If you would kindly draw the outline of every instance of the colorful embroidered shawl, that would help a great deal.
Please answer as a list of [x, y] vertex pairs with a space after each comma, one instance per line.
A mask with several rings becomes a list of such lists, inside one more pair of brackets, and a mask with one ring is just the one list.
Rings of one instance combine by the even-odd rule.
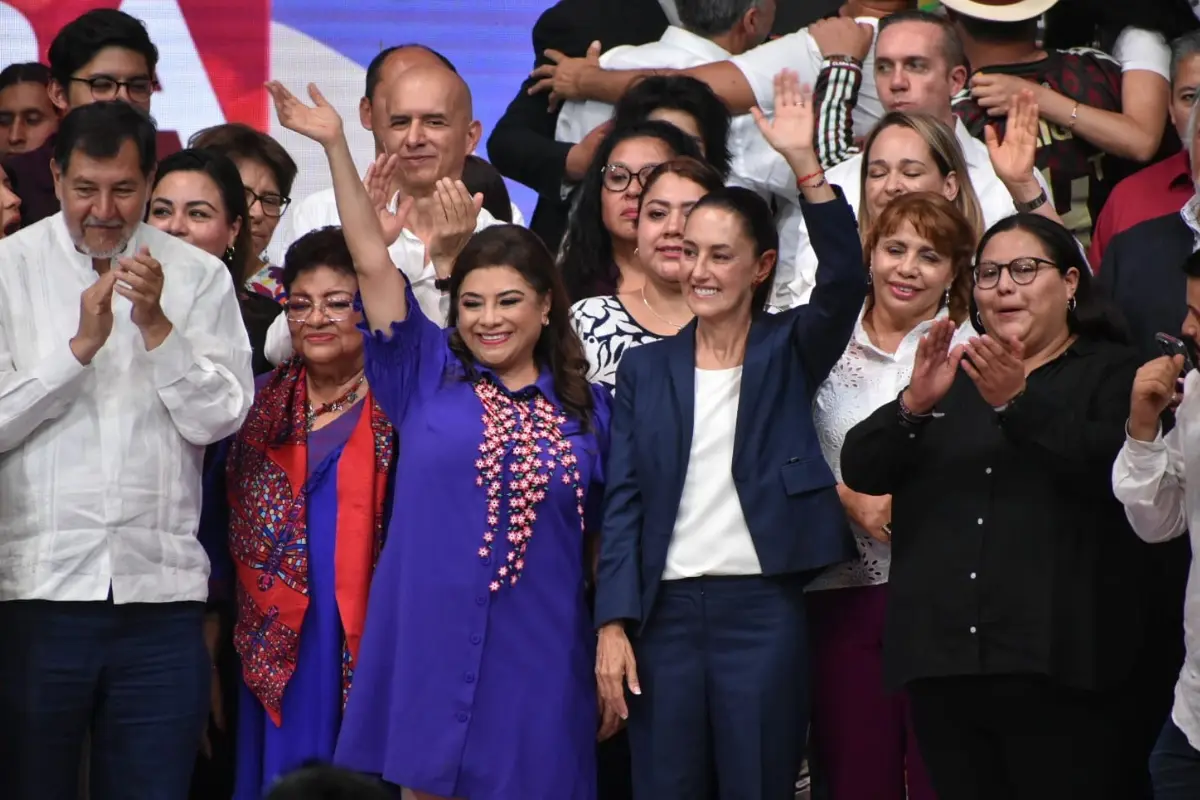
[[[233, 641], [242, 661], [245, 684], [260, 701], [276, 725], [281, 724], [282, 695], [296, 667], [300, 632], [308, 605], [307, 465], [306, 382], [302, 359], [295, 358], [279, 366], [257, 393], [255, 402], [229, 453], [227, 479], [230, 508], [230, 548], [236, 571], [238, 612]], [[345, 637], [343, 651], [343, 703], [347, 695], [359, 651], [371, 578], [386, 531], [385, 508], [388, 480], [395, 453], [395, 430], [368, 391], [361, 416], [344, 447], [337, 467], [336, 600]]]

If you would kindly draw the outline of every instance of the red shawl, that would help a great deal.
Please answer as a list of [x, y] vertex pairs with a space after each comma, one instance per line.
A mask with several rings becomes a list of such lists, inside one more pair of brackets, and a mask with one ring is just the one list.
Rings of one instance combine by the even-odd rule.
[[[255, 402], [229, 453], [227, 479], [230, 508], [230, 547], [236, 570], [238, 612], [233, 641], [242, 661], [245, 684], [260, 701], [276, 725], [281, 724], [281, 697], [295, 669], [301, 629], [308, 605], [307, 467], [307, 390], [303, 362], [297, 357], [279, 366], [257, 393]], [[345, 638], [343, 653], [343, 701], [349, 689], [363, 631], [370, 581], [385, 534], [384, 508], [395, 445], [394, 430], [368, 390], [364, 411], [345, 445], [337, 466], [336, 599]]]

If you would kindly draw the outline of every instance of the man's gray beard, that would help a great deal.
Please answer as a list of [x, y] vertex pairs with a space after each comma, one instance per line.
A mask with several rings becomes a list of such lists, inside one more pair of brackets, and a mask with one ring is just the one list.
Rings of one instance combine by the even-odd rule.
[[81, 239], [75, 242], [76, 247], [79, 252], [94, 260], [109, 260], [119, 255], [125, 250], [129, 243], [130, 237], [125, 237], [111, 248], [104, 250], [95, 250], [91, 248]]

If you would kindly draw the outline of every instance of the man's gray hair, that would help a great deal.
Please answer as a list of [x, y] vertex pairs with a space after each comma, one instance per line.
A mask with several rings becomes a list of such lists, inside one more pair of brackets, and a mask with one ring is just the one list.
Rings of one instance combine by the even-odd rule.
[[1197, 134], [1200, 133], [1200, 94], [1199, 92], [1192, 102], [1185, 135], [1185, 140], [1183, 143], [1194, 165], [1197, 154], [1194, 150]]
[[1184, 61], [1190, 57], [1200, 54], [1200, 29], [1180, 36], [1171, 43], [1171, 53], [1170, 76], [1171, 87], [1175, 88], [1177, 78], [1180, 67]]
[[750, 9], [763, 6], [767, 0], [676, 0], [676, 7], [683, 27], [691, 33], [707, 38], [724, 34], [730, 31]]

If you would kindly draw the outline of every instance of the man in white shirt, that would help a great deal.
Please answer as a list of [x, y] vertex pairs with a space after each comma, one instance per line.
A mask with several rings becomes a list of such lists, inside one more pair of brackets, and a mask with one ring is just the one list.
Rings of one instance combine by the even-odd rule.
[[[468, 233], [500, 223], [481, 207], [482, 198], [477, 194], [468, 219], [451, 218], [439, 202], [436, 191], [439, 180], [461, 181], [466, 156], [475, 149], [481, 134], [481, 124], [474, 119], [470, 89], [457, 73], [442, 66], [421, 65], [404, 70], [381, 95], [384, 109], [383, 119], [372, 122], [383, 152], [400, 156], [393, 203], [412, 196], [416, 203], [407, 218], [407, 225], [389, 249], [392, 259], [408, 278], [424, 314], [444, 325], [449, 311], [449, 295], [437, 285], [440, 278], [428, 253], [431, 248], [438, 250], [444, 241], [461, 239], [464, 224]], [[284, 315], [278, 316], [268, 332], [264, 353], [275, 364], [291, 356], [291, 340]], [[314, 228], [294, 231], [297, 237], [316, 228], [340, 223], [331, 191], [328, 206], [323, 207], [320, 219], [316, 213], [303, 219]]]
[[[1014, 199], [995, 173], [985, 143], [971, 136], [952, 111], [951, 100], [966, 85], [967, 73], [961, 42], [954, 28], [942, 17], [919, 11], [906, 11], [882, 19], [874, 50], [875, 84], [886, 111], [925, 112], [953, 128], [965, 158], [971, 183], [979, 199], [987, 227], [1017, 211]], [[816, 281], [817, 262], [802, 215], [797, 206], [787, 206], [782, 213], [786, 219], [781, 224], [781, 252], [791, 251], [797, 254], [791, 263], [780, 259], [771, 304], [784, 310], [807, 302]], [[861, 197], [863, 153], [831, 167], [825, 175], [828, 182], [841, 187], [848, 202], [857, 215]], [[1031, 176], [1049, 196], [1044, 179], [1035, 169]]]
[[[1164, 437], [1159, 417], [1177, 400], [1184, 358], [1163, 356], [1145, 364], [1137, 374], [1132, 391], [1126, 441], [1113, 466], [1114, 495], [1124, 504], [1127, 518], [1138, 536], [1149, 543], [1166, 542], [1191, 532], [1192, 557], [1184, 608], [1185, 661], [1176, 682], [1174, 705], [1149, 761], [1157, 800], [1189, 800], [1200, 797], [1200, 558], [1200, 480], [1195, 479], [1200, 473], [1200, 373], [1193, 369], [1183, 376], [1183, 397], [1175, 412], [1176, 426]], [[1188, 311], [1182, 332], [1195, 343], [1200, 342], [1200, 256], [1194, 254], [1186, 261]]]
[[[724, 60], [760, 45], [769, 33], [775, 14], [776, 0], [678, 0], [678, 11], [683, 25], [672, 24], [658, 41], [638, 46], [618, 46], [600, 56], [599, 63], [605, 69], [671, 68], [680, 69]], [[611, 119], [613, 106], [597, 100], [572, 100], [564, 104], [557, 121], [556, 140], [573, 144], [581, 141], [589, 132]], [[730, 134], [730, 150], [735, 155], [751, 147], [764, 148], [781, 160], [763, 139], [751, 116], [744, 114], [733, 119]]]
[[144, 112], [119, 101], [77, 107], [64, 118], [56, 139], [52, 171], [63, 211], [0, 241], [0, 632], [0, 774], [6, 800], [38, 800], [75, 797], [83, 741], [90, 730], [92, 798], [186, 798], [198, 741], [207, 716], [211, 666], [203, 639], [204, 604], [208, 597], [209, 559], [197, 538], [205, 447], [237, 431], [254, 398], [250, 347], [229, 271], [217, 258], [142, 223], [155, 164], [155, 128]]

